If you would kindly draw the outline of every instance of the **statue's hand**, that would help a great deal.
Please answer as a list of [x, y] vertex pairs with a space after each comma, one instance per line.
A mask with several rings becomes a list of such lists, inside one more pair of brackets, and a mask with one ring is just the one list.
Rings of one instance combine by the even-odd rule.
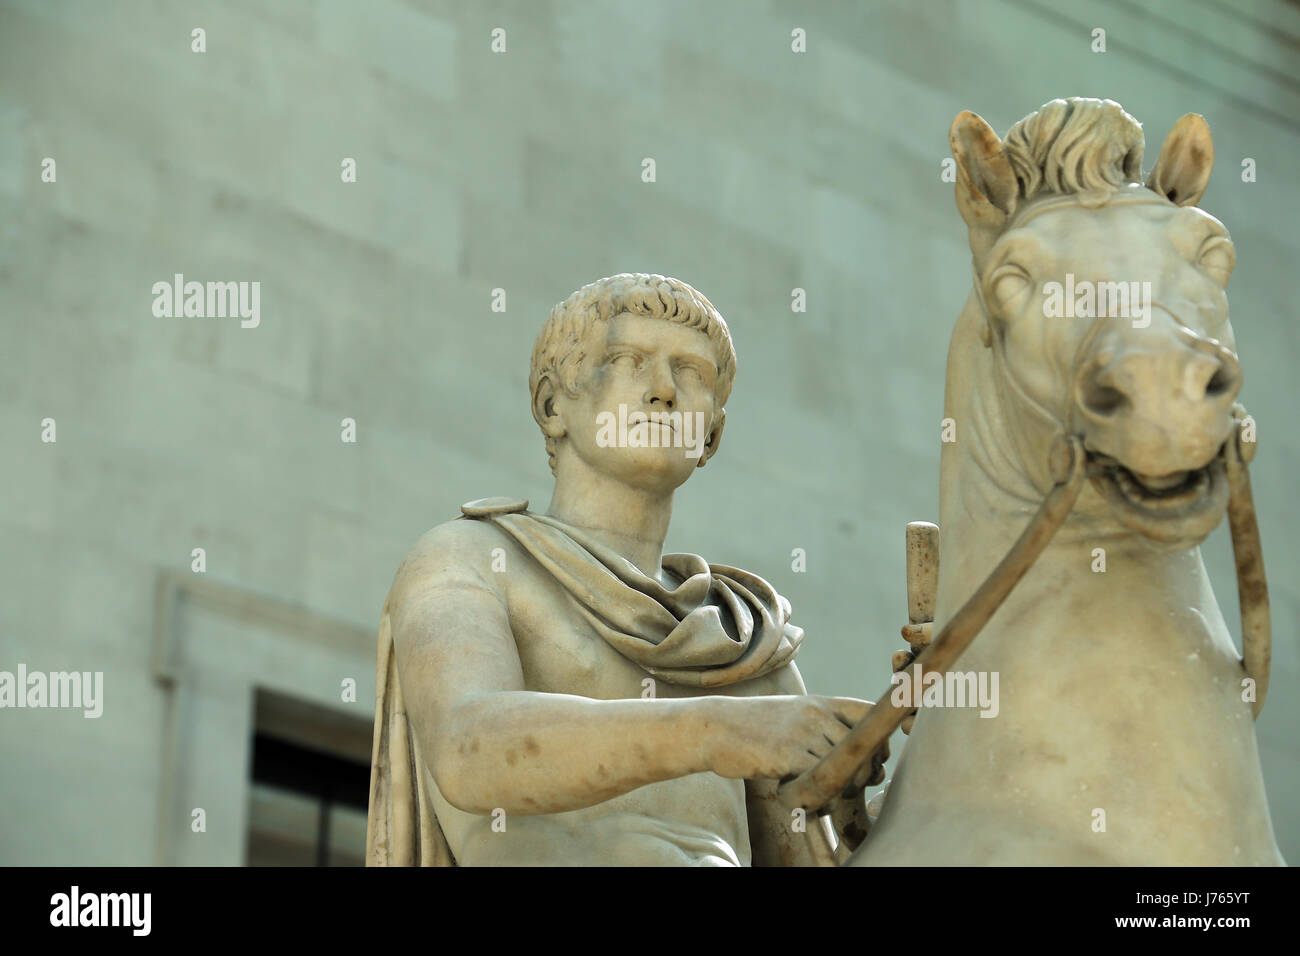
[[706, 734], [705, 761], [710, 770], [724, 777], [736, 779], [774, 778], [782, 779], [796, 776], [811, 768], [869, 712], [873, 703], [859, 699], [795, 695], [737, 698], [715, 697], [719, 715], [714, 732]]
[[[894, 651], [892, 658], [892, 671], [897, 672], [910, 666], [917, 656], [932, 641], [933, 621], [916, 624], [909, 624], [902, 627], [901, 634], [909, 643], [909, 649]], [[904, 734], [910, 734], [917, 709], [913, 708], [901, 722], [900, 727]]]

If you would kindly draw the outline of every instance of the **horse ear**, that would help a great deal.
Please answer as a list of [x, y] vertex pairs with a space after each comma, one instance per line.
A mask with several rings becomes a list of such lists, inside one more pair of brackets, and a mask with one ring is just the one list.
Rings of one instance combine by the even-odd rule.
[[958, 170], [956, 193], [958, 209], [970, 229], [1000, 229], [1015, 209], [1019, 196], [1019, 185], [998, 136], [984, 119], [971, 111], [962, 111], [953, 121], [949, 134], [950, 145]]
[[1190, 113], [1183, 116], [1175, 125], [1164, 142], [1155, 165], [1144, 185], [1179, 206], [1195, 205], [1203, 195], [1208, 183], [1214, 160], [1213, 145], [1208, 125], [1202, 115]]

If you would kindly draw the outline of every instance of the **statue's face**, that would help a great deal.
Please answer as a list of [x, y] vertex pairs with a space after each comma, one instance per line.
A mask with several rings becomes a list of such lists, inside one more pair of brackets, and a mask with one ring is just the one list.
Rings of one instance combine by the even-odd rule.
[[668, 492], [686, 482], [710, 439], [716, 415], [715, 388], [718, 372], [714, 345], [705, 332], [659, 318], [622, 313], [607, 321], [593, 323], [587, 344], [588, 354], [578, 382], [579, 396], [557, 395], [557, 411], [563, 416], [569, 449], [596, 471], [631, 486]]

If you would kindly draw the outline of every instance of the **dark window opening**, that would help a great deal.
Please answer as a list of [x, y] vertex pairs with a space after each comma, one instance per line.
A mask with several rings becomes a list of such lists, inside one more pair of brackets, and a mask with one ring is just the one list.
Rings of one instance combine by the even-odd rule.
[[259, 688], [256, 698], [246, 861], [249, 866], [363, 866], [370, 773], [371, 722]]

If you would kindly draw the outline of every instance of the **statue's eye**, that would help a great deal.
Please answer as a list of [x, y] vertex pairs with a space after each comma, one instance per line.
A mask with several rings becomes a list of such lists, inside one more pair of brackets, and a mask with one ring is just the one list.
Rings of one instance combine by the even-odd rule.
[[693, 364], [688, 363], [678, 364], [676, 371], [679, 377], [692, 377], [698, 382], [703, 382], [703, 376], [699, 368]]
[[619, 366], [630, 369], [636, 369], [641, 363], [641, 357], [636, 353], [628, 351], [623, 352], [615, 353], [610, 356], [609, 363], [614, 366]]
[[1220, 285], [1226, 288], [1235, 265], [1235, 250], [1231, 240], [1221, 236], [1212, 236], [1203, 243], [1197, 255], [1197, 266]]
[[1028, 273], [1018, 265], [1007, 264], [997, 268], [987, 281], [987, 287], [992, 300], [991, 304], [1005, 311], [1016, 311], [1023, 303], [1023, 299], [1031, 291], [1033, 283]]

